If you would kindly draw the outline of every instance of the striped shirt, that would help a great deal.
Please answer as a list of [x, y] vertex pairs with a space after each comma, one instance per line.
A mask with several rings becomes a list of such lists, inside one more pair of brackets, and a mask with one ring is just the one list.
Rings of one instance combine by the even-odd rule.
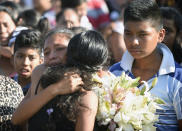
[[[175, 62], [172, 54], [168, 48], [163, 44], [158, 44], [157, 49], [158, 47], [163, 55], [163, 56], [162, 60], [158, 73], [146, 82], [151, 86], [153, 80], [156, 76], [158, 79], [158, 81], [154, 88], [150, 91], [153, 95], [158, 97], [162, 99], [165, 103], [163, 106], [160, 107], [163, 109], [157, 110], [157, 114], [159, 114], [159, 121], [154, 125], [156, 126], [158, 131], [178, 131], [178, 121], [176, 120], [181, 120], [182, 118], [182, 67]], [[121, 62], [117, 63], [110, 67], [110, 71], [117, 76], [121, 75], [122, 72], [124, 72], [130, 76], [130, 77], [135, 78], [131, 71], [134, 59], [128, 51], [126, 51], [123, 56]], [[137, 88], [142, 89], [144, 85], [141, 85]]]

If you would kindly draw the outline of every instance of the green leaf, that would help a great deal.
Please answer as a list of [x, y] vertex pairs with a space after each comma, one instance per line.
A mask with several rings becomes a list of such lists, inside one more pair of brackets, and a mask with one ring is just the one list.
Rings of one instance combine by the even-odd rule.
[[144, 86], [141, 90], [140, 95], [144, 95], [144, 93], [146, 90], [146, 86]]
[[152, 82], [152, 85], [148, 91], [149, 91], [153, 88], [155, 88], [153, 87], [157, 84], [157, 80], [158, 80], [156, 76]]
[[162, 99], [158, 98], [157, 97], [154, 101], [158, 104], [165, 104], [165, 103]]

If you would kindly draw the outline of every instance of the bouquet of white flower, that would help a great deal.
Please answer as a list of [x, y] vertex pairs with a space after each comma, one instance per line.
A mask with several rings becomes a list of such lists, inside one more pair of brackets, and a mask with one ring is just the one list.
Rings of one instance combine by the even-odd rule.
[[93, 91], [94, 90], [98, 97], [99, 102], [97, 115], [96, 118], [100, 125], [107, 125], [109, 130], [112, 131], [136, 131], [134, 130], [151, 131], [155, 130], [157, 129], [153, 126], [154, 122], [158, 121], [158, 115], [155, 114], [157, 108], [159, 108], [157, 104], [164, 104], [162, 100], [151, 95], [149, 91], [153, 88], [157, 81], [156, 77], [153, 82], [151, 87], [149, 88], [147, 83], [145, 82], [144, 81], [145, 86], [140, 91], [137, 87], [139, 84], [139, 80], [140, 78], [133, 79], [124, 73], [121, 76], [117, 77], [111, 74], [107, 76], [103, 77], [99, 77], [99, 75], [94, 73], [93, 77], [93, 81], [101, 83], [101, 87], [94, 87]]

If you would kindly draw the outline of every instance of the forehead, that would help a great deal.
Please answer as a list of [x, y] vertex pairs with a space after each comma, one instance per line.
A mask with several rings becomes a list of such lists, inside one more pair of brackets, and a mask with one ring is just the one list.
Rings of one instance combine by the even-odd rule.
[[155, 26], [154, 28], [152, 22], [149, 20], [145, 20], [147, 21], [128, 21], [124, 23], [124, 30], [127, 31], [125, 30], [130, 31], [151, 31], [156, 30]]
[[19, 54], [30, 55], [39, 55], [39, 49], [32, 48], [22, 47], [24, 48], [19, 48], [15, 53], [15, 54]]
[[69, 40], [68, 39], [65, 35], [66, 34], [61, 34], [58, 33], [54, 34], [48, 37], [45, 41], [44, 45], [44, 49], [49, 47], [52, 46], [58, 46], [67, 47], [68, 45]]
[[87, 6], [87, 2], [84, 2], [80, 4], [80, 5], [76, 7], [77, 9], [82, 8], [86, 8]]
[[9, 14], [3, 11], [0, 11], [0, 19], [1, 17], [0, 22], [13, 22], [13, 21]]

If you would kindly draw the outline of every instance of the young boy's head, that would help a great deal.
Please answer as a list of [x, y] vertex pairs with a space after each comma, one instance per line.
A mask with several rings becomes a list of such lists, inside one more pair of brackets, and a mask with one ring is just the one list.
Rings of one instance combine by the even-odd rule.
[[30, 30], [25, 30], [21, 31], [19, 35], [16, 38], [14, 48], [14, 67], [20, 78], [21, 77], [26, 78], [30, 78], [31, 75], [34, 68], [38, 65], [42, 63], [42, 59], [41, 56], [42, 52], [41, 45], [41, 34], [40, 32], [35, 30], [32, 30], [28, 29]]
[[155, 51], [157, 44], [158, 43], [162, 42], [163, 39], [165, 34], [165, 30], [163, 28], [163, 24], [161, 16], [160, 10], [157, 4], [154, 0], [134, 0], [129, 3], [125, 10], [124, 17], [124, 38], [126, 46], [128, 50], [135, 59], [140, 59], [150, 55], [151, 54]]
[[80, 17], [88, 15], [87, 14], [87, 0], [64, 0], [60, 1], [62, 2], [62, 8], [72, 8], [76, 9], [77, 12]]
[[163, 28], [163, 24], [161, 16], [160, 10], [156, 2], [154, 1], [156, 0], [133, 0], [133, 2], [132, 0], [126, 9], [125, 8], [124, 19], [124, 23], [129, 22], [127, 21], [137, 22], [146, 21], [150, 21], [151, 25], [152, 26], [157, 30], [159, 30]]

